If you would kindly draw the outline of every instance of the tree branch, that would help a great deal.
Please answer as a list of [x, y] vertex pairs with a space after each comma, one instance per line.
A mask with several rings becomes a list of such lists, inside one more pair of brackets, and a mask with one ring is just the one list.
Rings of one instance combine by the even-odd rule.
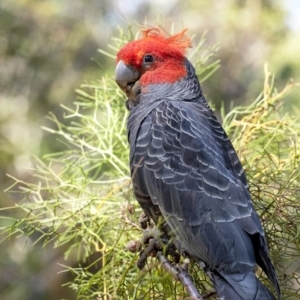
[[194, 284], [192, 279], [187, 270], [187, 265], [180, 267], [177, 263], [179, 262], [180, 256], [176, 251], [174, 253], [174, 246], [172, 243], [165, 248], [166, 255], [171, 255], [176, 263], [175, 266], [163, 253], [163, 245], [162, 241], [154, 237], [153, 236], [153, 232], [148, 232], [145, 239], [148, 244], [146, 248], [141, 251], [139, 260], [137, 261], [137, 265], [139, 269], [143, 269], [146, 263], [149, 256], [156, 256], [164, 270], [169, 273], [172, 277], [181, 282], [184, 287], [189, 295], [187, 299], [192, 300], [204, 300], [210, 298], [211, 296], [216, 295], [215, 291], [210, 292], [203, 296], [199, 292]]
[[173, 276], [174, 278], [182, 283], [189, 295], [191, 300], [204, 300], [204, 299], [200, 294], [194, 284], [191, 277], [190, 276], [186, 271], [178, 267], [175, 267], [160, 251], [158, 252], [157, 253], [157, 257], [163, 269]]

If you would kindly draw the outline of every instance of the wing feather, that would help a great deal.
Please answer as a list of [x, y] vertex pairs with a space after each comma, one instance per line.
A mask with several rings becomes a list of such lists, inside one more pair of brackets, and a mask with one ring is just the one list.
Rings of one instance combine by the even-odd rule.
[[[217, 267], [226, 269], [230, 271], [253, 268], [255, 261], [259, 263], [271, 279], [275, 283], [275, 273], [267, 253], [267, 247], [260, 221], [251, 201], [245, 175], [236, 153], [223, 129], [208, 106], [200, 102], [196, 103], [181, 101], [162, 101], [142, 121], [135, 137], [131, 139], [131, 170], [135, 193], [142, 207], [154, 220], [158, 219], [157, 215], [161, 213], [169, 226], [179, 241], [179, 246], [189, 255], [195, 259], [204, 261], [212, 268]], [[254, 250], [254, 246], [258, 246], [259, 250]]]

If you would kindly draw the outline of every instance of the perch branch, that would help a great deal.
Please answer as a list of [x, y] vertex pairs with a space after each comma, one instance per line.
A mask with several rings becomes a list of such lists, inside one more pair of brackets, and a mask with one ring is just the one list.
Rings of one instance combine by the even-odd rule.
[[160, 263], [164, 269], [166, 271], [174, 277], [174, 278], [182, 283], [188, 293], [190, 297], [189, 299], [198, 300], [204, 300], [204, 299], [199, 293], [192, 280], [192, 279], [188, 273], [184, 270], [178, 267], [175, 267], [160, 251], [158, 252], [157, 253], [157, 257]]

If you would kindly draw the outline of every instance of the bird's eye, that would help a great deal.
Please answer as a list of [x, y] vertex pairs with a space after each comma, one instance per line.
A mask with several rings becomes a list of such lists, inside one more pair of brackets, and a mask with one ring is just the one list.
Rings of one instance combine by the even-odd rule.
[[154, 59], [152, 55], [145, 55], [144, 58], [144, 62], [147, 63], [151, 63], [155, 60]]

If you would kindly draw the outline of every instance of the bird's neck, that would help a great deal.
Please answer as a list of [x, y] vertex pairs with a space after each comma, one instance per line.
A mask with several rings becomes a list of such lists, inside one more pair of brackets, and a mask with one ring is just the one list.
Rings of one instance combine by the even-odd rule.
[[186, 74], [187, 75], [177, 81], [172, 83], [152, 84], [141, 88], [140, 104], [144, 103], [155, 102], [160, 100], [169, 101], [198, 101], [202, 96], [202, 90], [196, 74], [194, 68], [186, 58], [185, 62]]

